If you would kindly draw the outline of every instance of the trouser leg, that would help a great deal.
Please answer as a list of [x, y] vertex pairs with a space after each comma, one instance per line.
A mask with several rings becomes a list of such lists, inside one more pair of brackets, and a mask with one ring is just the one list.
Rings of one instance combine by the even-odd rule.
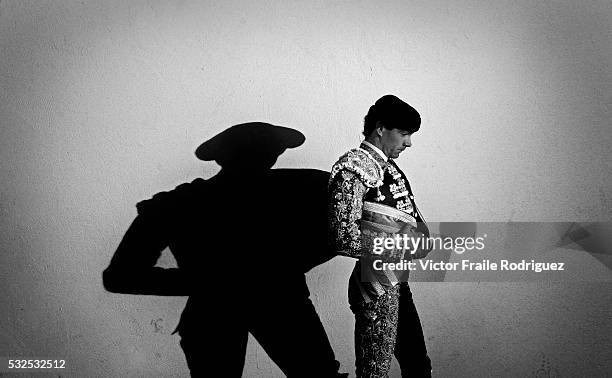
[[377, 297], [370, 302], [364, 302], [351, 306], [355, 316], [355, 342], [356, 364], [356, 374], [358, 378], [370, 378], [387, 377], [390, 368], [396, 341], [398, 313], [399, 302], [397, 288], [392, 288], [387, 293]]
[[395, 347], [395, 356], [399, 363], [403, 377], [431, 377], [431, 362], [428, 356], [421, 324], [408, 284], [402, 284], [400, 288], [398, 322], [397, 339]]
[[221, 324], [210, 323], [207, 330], [184, 330], [180, 332], [180, 345], [184, 352], [190, 372], [191, 377], [225, 377], [238, 378], [242, 376], [248, 339], [248, 332], [244, 325], [237, 323], [227, 323]]
[[308, 297], [303, 298], [288, 298], [278, 299], [272, 304], [260, 304], [266, 309], [265, 313], [257, 314], [251, 324], [250, 331], [269, 356], [279, 367], [287, 377], [336, 377], [340, 364], [335, 360], [335, 356], [322, 323], [312, 303]]

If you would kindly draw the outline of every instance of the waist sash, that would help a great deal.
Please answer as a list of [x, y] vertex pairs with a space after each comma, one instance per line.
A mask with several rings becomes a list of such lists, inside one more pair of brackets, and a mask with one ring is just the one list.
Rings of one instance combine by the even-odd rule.
[[[417, 229], [417, 222], [415, 218], [400, 210], [383, 204], [365, 201], [363, 205], [361, 224], [361, 232], [363, 252], [353, 273], [353, 279], [358, 279], [362, 293], [366, 298], [383, 294], [400, 282], [408, 280], [409, 272], [406, 262], [411, 259], [410, 252], [405, 243], [404, 232], [409, 237], [413, 236], [411, 232]], [[396, 269], [389, 268], [389, 264], [393, 265]]]

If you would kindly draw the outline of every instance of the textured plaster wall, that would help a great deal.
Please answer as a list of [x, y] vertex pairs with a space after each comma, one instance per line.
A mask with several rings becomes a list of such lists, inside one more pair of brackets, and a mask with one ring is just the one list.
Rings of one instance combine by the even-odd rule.
[[[408, 174], [422, 211], [430, 220], [517, 220], [578, 221], [609, 220], [612, 207], [611, 145], [612, 91], [612, 4], [608, 1], [399, 1], [395, 2], [295, 1], [0, 1], [0, 279], [2, 290], [0, 355], [65, 358], [71, 375], [139, 376], [188, 374], [176, 336], [171, 336], [185, 299], [113, 295], [103, 291], [100, 275], [135, 213], [135, 202], [199, 176], [210, 177], [219, 168], [196, 160], [192, 152], [199, 143], [231, 125], [251, 121], [263, 121], [295, 128], [306, 134], [306, 144], [281, 156], [276, 166], [328, 169], [338, 155], [359, 142], [362, 118], [371, 103], [383, 94], [394, 93], [415, 106], [423, 116], [423, 128], [413, 139], [414, 147], [398, 159]], [[571, 284], [483, 283], [417, 283], [412, 286], [437, 376], [532, 376], [543, 365], [564, 375], [602, 376], [611, 370], [611, 285], [575, 281]], [[344, 370], [353, 372], [352, 319], [346, 300], [346, 282], [353, 262], [338, 257], [308, 274], [314, 301]], [[249, 343], [245, 377], [275, 377], [282, 374], [255, 342]]]

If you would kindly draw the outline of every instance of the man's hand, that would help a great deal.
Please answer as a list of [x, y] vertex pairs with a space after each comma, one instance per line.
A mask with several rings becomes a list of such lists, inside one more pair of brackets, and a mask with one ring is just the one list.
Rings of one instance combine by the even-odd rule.
[[409, 238], [413, 240], [410, 245], [412, 246], [416, 245], [417, 246], [416, 250], [410, 250], [410, 255], [412, 259], [420, 259], [426, 257], [433, 248], [433, 243], [428, 243], [427, 240], [429, 236], [429, 231], [425, 223], [419, 222], [416, 227], [412, 226], [413, 225], [407, 223], [400, 229], [399, 234], [407, 234]]

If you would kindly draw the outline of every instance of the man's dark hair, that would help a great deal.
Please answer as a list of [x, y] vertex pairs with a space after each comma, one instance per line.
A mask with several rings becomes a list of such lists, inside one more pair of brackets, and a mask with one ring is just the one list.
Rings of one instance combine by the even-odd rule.
[[366, 138], [375, 130], [378, 121], [387, 129], [398, 129], [407, 131], [413, 133], [419, 130], [421, 121], [420, 114], [411, 106], [394, 95], [385, 95], [376, 101], [370, 108], [364, 119], [364, 128], [363, 133]]

